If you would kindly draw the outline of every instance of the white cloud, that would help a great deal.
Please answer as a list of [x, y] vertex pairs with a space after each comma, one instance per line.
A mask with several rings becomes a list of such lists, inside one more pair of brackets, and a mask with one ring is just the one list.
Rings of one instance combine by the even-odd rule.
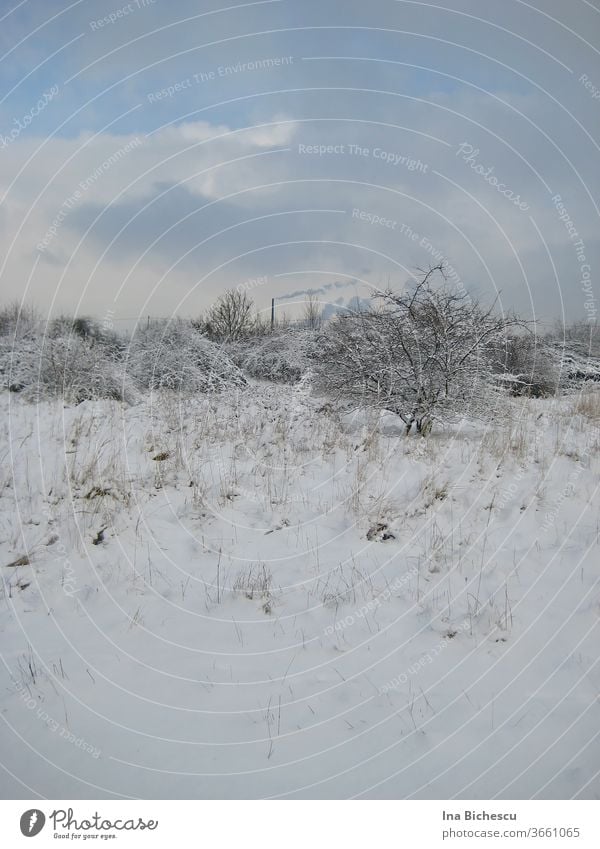
[[[358, 121], [336, 120], [335, 104], [316, 120], [306, 119], [291, 103], [288, 113], [276, 112], [260, 126], [243, 128], [201, 120], [169, 125], [150, 134], [83, 134], [73, 139], [18, 139], [0, 155], [0, 186], [6, 195], [0, 245], [6, 258], [5, 287], [8, 296], [20, 294], [37, 256], [39, 263], [31, 285], [31, 296], [45, 309], [55, 296], [60, 309], [70, 309], [81, 300], [81, 310], [102, 313], [126, 278], [118, 306], [123, 313], [151, 310], [168, 314], [183, 297], [182, 311], [197, 311], [225, 287], [256, 274], [273, 278], [255, 297], [267, 299], [273, 292], [275, 273], [316, 271], [365, 276], [376, 286], [387, 279], [402, 283], [409, 270], [446, 256], [467, 286], [489, 296], [502, 289], [503, 302], [548, 318], [559, 313], [564, 298], [572, 316], [583, 315], [583, 297], [578, 284], [579, 264], [547, 190], [560, 191], [584, 238], [591, 262], [599, 258], [588, 191], [596, 190], [595, 178], [579, 181], [572, 166], [589, 160], [585, 135], [571, 137], [564, 157], [558, 148], [566, 146], [563, 129], [550, 136], [552, 113], [542, 93], [499, 94], [514, 110], [475, 90], [433, 95], [430, 102], [409, 101], [401, 114], [387, 101], [387, 115], [360, 114]], [[462, 141], [477, 149], [477, 160], [531, 207], [525, 213], [455, 152]], [[393, 230], [362, 223], [351, 216], [356, 206], [397, 222]], [[320, 156], [300, 154], [298, 144], [330, 145], [339, 152]], [[59, 220], [46, 251], [40, 255], [35, 247]], [[411, 172], [405, 163], [417, 159], [427, 167]], [[396, 156], [390, 163], [375, 154], [376, 147]], [[149, 306], [145, 299], [165, 274]], [[353, 151], [352, 144], [370, 150], [364, 157]], [[112, 161], [129, 144], [133, 149]], [[285, 242], [296, 243], [277, 248], [267, 246]], [[74, 197], [83, 182], [87, 188]]]

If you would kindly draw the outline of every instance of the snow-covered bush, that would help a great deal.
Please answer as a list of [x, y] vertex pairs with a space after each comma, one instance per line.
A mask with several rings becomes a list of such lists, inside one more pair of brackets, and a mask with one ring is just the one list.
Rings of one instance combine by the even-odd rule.
[[105, 332], [101, 325], [89, 319], [75, 320], [60, 317], [47, 324], [48, 333], [31, 331], [26, 335], [0, 334], [0, 378], [4, 387], [32, 398], [63, 396], [70, 404], [89, 399], [107, 398], [134, 402], [138, 396], [138, 390], [163, 388], [184, 391], [207, 391], [245, 384], [245, 377], [221, 347], [202, 336], [187, 322], [181, 320], [153, 322], [147, 327], [137, 331], [128, 342], [112, 332]]
[[4, 386], [14, 391], [21, 391], [31, 399], [60, 395], [69, 403], [78, 403], [84, 400], [106, 398], [132, 402], [136, 396], [135, 388], [124, 374], [120, 360], [110, 349], [95, 341], [75, 335], [55, 338], [40, 336], [0, 346], [0, 370]]
[[49, 321], [46, 334], [52, 338], [68, 338], [74, 335], [84, 339], [97, 341], [107, 348], [111, 348], [114, 354], [123, 353], [125, 346], [125, 340], [115, 332], [94, 319], [84, 316], [74, 318], [67, 315], [61, 315]]
[[43, 323], [35, 308], [32, 306], [15, 301], [0, 309], [0, 338], [17, 340], [18, 339], [31, 339], [40, 332]]
[[[493, 378], [491, 353], [512, 327], [520, 323], [516, 316], [496, 315], [494, 307], [483, 307], [466, 294], [451, 287], [445, 279], [443, 266], [437, 266], [426, 273], [419, 282], [397, 294], [389, 290], [377, 296], [378, 309], [342, 314], [326, 326], [321, 338], [321, 351], [315, 366], [317, 385], [336, 396], [352, 400], [360, 405], [393, 411], [405, 422], [408, 434], [414, 423], [418, 432], [427, 433], [434, 422], [445, 422], [467, 415], [486, 419], [494, 409], [493, 393], [498, 391]], [[433, 284], [435, 272], [443, 278], [437, 286]]]
[[313, 330], [289, 328], [286, 332], [275, 332], [274, 334], [251, 338], [245, 341], [229, 345], [227, 349], [233, 360], [248, 375], [258, 379], [293, 384], [299, 382], [311, 367], [312, 363], [318, 352], [317, 334]]
[[559, 375], [560, 390], [567, 392], [580, 389], [584, 384], [600, 382], [600, 330], [597, 323], [579, 321], [567, 326], [559, 324], [544, 339], [547, 347], [552, 353]]
[[576, 352], [580, 355], [595, 358], [600, 358], [600, 326], [597, 321], [580, 320], [567, 325], [557, 322], [554, 327], [547, 335], [547, 341], [562, 346], [571, 351]]
[[494, 369], [498, 374], [500, 379], [513, 395], [528, 395], [534, 397], [549, 397], [557, 392], [561, 379], [561, 367], [560, 358], [557, 351], [538, 337], [531, 334], [525, 334], [510, 337], [493, 353]]
[[162, 388], [183, 391], [211, 391], [244, 384], [245, 380], [242, 373], [219, 345], [208, 340], [195, 330], [188, 321], [177, 319], [170, 321], [155, 321], [145, 328], [136, 330], [130, 341], [125, 358], [126, 370], [138, 387], [151, 390]]

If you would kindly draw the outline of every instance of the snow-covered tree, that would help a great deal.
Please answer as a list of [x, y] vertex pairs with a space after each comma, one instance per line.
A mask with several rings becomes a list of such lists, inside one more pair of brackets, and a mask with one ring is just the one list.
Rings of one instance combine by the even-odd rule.
[[216, 341], [235, 341], [243, 338], [251, 332], [255, 322], [253, 311], [253, 302], [244, 291], [234, 290], [229, 290], [219, 297], [209, 311], [204, 323], [204, 330], [209, 338]]
[[434, 423], [448, 421], [466, 414], [485, 418], [490, 412], [494, 387], [491, 351], [512, 327], [521, 323], [517, 316], [497, 314], [495, 304], [485, 308], [463, 291], [458, 291], [447, 283], [442, 264], [422, 273], [420, 280], [398, 293], [388, 290], [376, 295], [376, 308], [353, 314], [341, 314], [328, 325], [322, 337], [322, 356], [317, 367], [317, 379], [323, 389], [362, 405], [393, 411], [405, 422], [408, 434], [413, 426], [425, 435]]
[[316, 331], [320, 329], [323, 324], [323, 309], [315, 294], [310, 292], [305, 301], [303, 310], [302, 323], [305, 328]]

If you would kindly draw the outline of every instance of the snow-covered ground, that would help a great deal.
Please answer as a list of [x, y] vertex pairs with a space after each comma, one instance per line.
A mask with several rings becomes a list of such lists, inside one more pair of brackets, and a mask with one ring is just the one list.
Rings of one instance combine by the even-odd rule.
[[600, 670], [597, 665], [600, 627], [599, 398], [516, 401], [505, 422], [487, 428], [469, 424], [421, 437], [406, 437], [394, 416], [341, 415], [303, 389], [256, 383], [228, 393], [192, 397], [156, 396], [133, 406], [103, 400], [66, 407], [58, 401], [34, 405], [6, 392], [1, 395], [0, 630], [0, 792], [6, 797], [94, 798], [99, 797], [200, 798], [309, 797], [522, 798], [600, 798]]

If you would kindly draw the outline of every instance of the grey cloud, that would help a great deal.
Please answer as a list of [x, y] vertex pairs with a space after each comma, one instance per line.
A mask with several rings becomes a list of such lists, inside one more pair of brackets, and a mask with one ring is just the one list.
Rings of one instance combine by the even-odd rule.
[[[598, 268], [599, 103], [579, 80], [582, 74], [598, 84], [597, 55], [584, 42], [598, 43], [600, 13], [583, 3], [567, 13], [561, 0], [546, 0], [538, 8], [521, 4], [505, 7], [491, 1], [449, 0], [446, 10], [408, 3], [307, 0], [301, 4], [271, 3], [207, 16], [173, 27], [174, 20], [199, 13], [198, 3], [154, 4], [92, 31], [89, 24], [120, 5], [104, 2], [80, 5], [43, 32], [48, 52], [79, 32], [86, 32], [55, 65], [67, 76], [93, 64], [63, 90], [74, 106], [108, 85], [117, 84], [78, 119], [96, 128], [132, 104], [142, 104], [130, 120], [141, 133], [174, 121], [172, 135], [159, 130], [144, 144], [150, 158], [165, 162], [135, 198], [126, 195], [106, 208], [92, 194], [68, 216], [63, 235], [79, 238], [99, 213], [81, 251], [96, 258], [123, 227], [108, 256], [115, 275], [129, 267], [156, 238], [147, 266], [175, 264], [193, 287], [205, 274], [207, 298], [232, 281], [266, 274], [282, 297], [288, 284], [273, 275], [312, 269], [367, 279], [371, 285], [404, 280], [411, 270], [444, 256], [467, 286], [490, 298], [501, 289], [504, 304], [551, 318], [564, 308], [571, 317], [583, 315], [582, 265]], [[258, 149], [250, 144], [211, 143], [171, 162], [174, 140], [195, 118], [213, 125], [244, 126], [281, 119], [296, 122], [288, 152], [217, 168], [194, 183], [178, 185], [188, 172]], [[188, 88], [151, 105], [146, 94], [218, 65], [289, 54], [295, 56], [292, 67], [232, 75]], [[13, 43], [46, 12], [47, 5], [35, 0], [6, 23]], [[559, 195], [585, 246], [585, 263], [581, 260], [553, 199]], [[300, 156], [298, 144], [345, 146], [341, 155]], [[392, 230], [352, 216], [355, 208], [397, 223]], [[490, 177], [529, 207], [523, 212], [493, 184]], [[456, 154], [462, 141], [476, 153], [470, 163]], [[405, 162], [412, 159], [426, 164], [426, 172], [410, 171]], [[65, 198], [73, 191], [67, 170], [62, 176]], [[348, 153], [352, 144], [370, 150], [366, 156]], [[39, 37], [27, 42], [27, 51], [41, 50]], [[299, 208], [340, 211], [298, 213]], [[144, 37], [149, 29], [164, 26], [160, 33]], [[0, 115], [10, 119], [12, 101]], [[313, 287], [330, 292], [319, 278]], [[146, 200], [152, 205], [136, 217]]]

